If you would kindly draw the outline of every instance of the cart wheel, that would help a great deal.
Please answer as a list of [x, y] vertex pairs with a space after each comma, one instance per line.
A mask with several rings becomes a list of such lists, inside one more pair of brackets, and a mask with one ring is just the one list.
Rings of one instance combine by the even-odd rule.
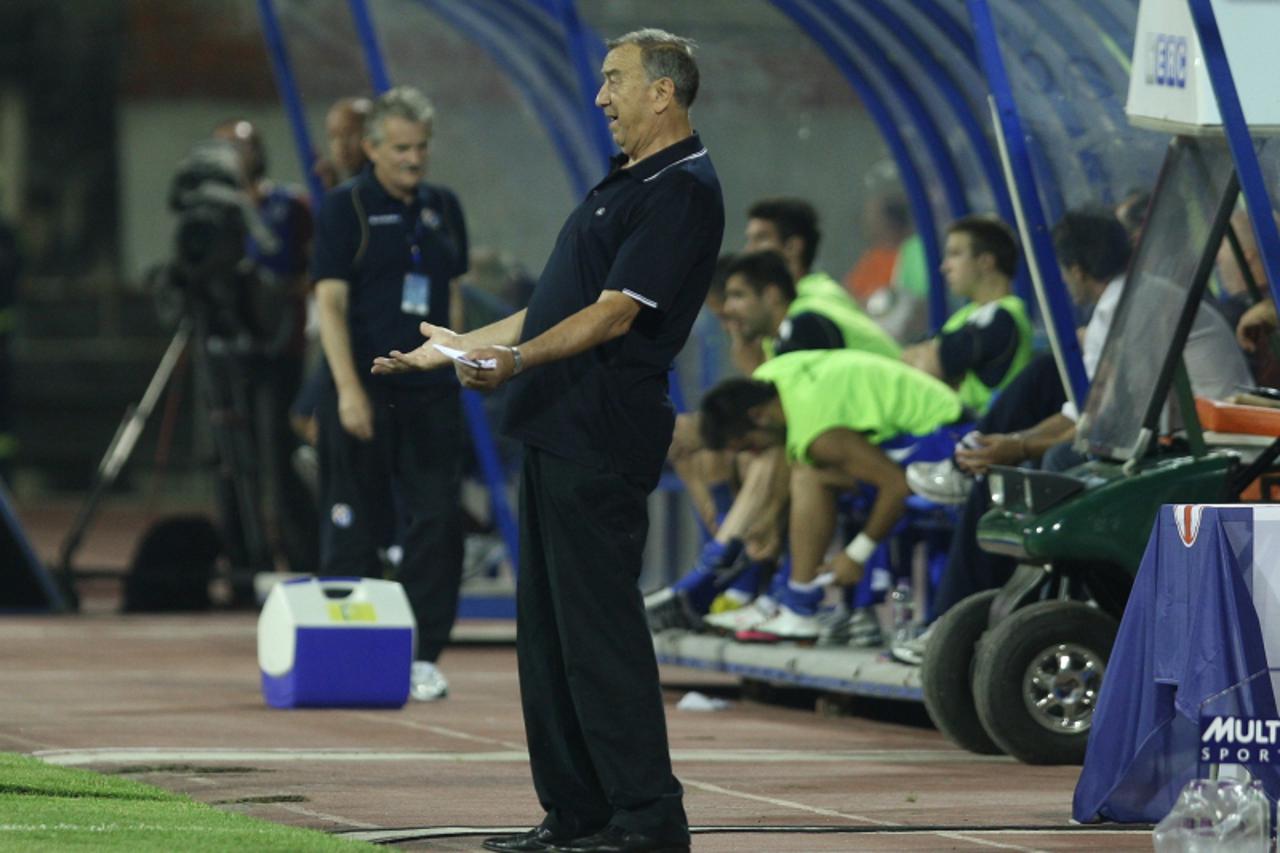
[[978, 754], [999, 754], [1001, 750], [986, 732], [976, 710], [972, 687], [976, 644], [987, 627], [990, 608], [1000, 590], [990, 590], [968, 596], [950, 609], [933, 626], [922, 665], [921, 674], [925, 706], [936, 727], [956, 745]]
[[1118, 622], [1098, 609], [1077, 601], [1039, 602], [1011, 613], [984, 636], [977, 652], [972, 690], [978, 715], [989, 737], [1006, 753], [1028, 764], [1082, 764], [1088, 736], [1109, 656], [1118, 630]]

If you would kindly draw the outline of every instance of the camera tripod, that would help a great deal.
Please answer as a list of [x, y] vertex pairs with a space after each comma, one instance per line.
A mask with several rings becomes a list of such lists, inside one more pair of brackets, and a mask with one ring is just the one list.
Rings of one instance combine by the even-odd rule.
[[182, 318], [140, 401], [129, 406], [97, 468], [92, 484], [62, 545], [56, 574], [68, 609], [77, 611], [79, 604], [73, 560], [105, 494], [113, 486], [131, 456], [158, 401], [173, 378], [185, 352], [191, 355], [198, 387], [204, 389], [206, 408], [216, 451], [220, 484], [231, 491], [219, 500], [225, 537], [239, 541], [227, 543], [232, 562], [232, 583], [237, 588], [251, 582], [253, 573], [271, 568], [272, 562], [261, 513], [246, 375], [235, 362], [245, 355], [245, 347], [230, 340], [209, 334], [205, 312], [197, 310]]

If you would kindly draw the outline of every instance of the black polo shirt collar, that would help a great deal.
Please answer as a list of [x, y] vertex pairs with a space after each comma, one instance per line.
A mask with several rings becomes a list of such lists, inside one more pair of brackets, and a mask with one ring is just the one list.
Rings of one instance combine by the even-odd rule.
[[617, 154], [611, 161], [612, 167], [611, 171], [602, 184], [623, 173], [644, 182], [654, 179], [669, 168], [686, 161], [706, 156], [708, 152], [695, 131], [691, 136], [665, 148], [628, 168], [624, 166], [629, 158], [625, 153]]
[[407, 203], [390, 193], [374, 174], [374, 168], [372, 164], [366, 164], [359, 174], [358, 180], [366, 187], [376, 194], [375, 201], [380, 204], [391, 205], [402, 207], [410, 206], [418, 199]]

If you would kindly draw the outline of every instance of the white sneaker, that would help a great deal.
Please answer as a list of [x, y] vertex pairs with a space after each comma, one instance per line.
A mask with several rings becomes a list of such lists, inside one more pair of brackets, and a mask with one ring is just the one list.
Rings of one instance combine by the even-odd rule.
[[302, 444], [295, 449], [289, 461], [293, 466], [293, 471], [307, 488], [308, 492], [319, 501], [320, 497], [320, 458], [316, 453], [316, 449], [308, 444]]
[[734, 638], [740, 642], [768, 643], [786, 641], [815, 642], [820, 634], [820, 627], [816, 616], [799, 614], [783, 606], [775, 616], [750, 629], [737, 631]]
[[931, 638], [933, 625], [930, 625], [924, 632], [912, 639], [893, 644], [890, 650], [890, 654], [893, 659], [901, 663], [912, 666], [921, 666]]
[[775, 615], [778, 610], [778, 604], [769, 596], [760, 596], [748, 605], [737, 609], [703, 616], [703, 624], [712, 629], [733, 635], [740, 631], [751, 629]]
[[859, 648], [872, 648], [882, 646], [884, 642], [880, 622], [873, 607], [856, 608], [850, 615], [844, 630], [847, 637], [845, 644]]
[[961, 504], [965, 502], [973, 485], [973, 479], [957, 468], [951, 458], [936, 462], [917, 462], [906, 466], [905, 473], [909, 488], [918, 495], [939, 504]]
[[444, 698], [448, 695], [448, 683], [444, 675], [434, 663], [423, 661], [413, 661], [410, 679], [411, 685], [410, 696], [417, 701], [429, 702]]
[[645, 615], [651, 632], [656, 634], [670, 629], [687, 630], [698, 630], [701, 626], [701, 617], [695, 613], [689, 602], [686, 594], [671, 587], [666, 587], [644, 596]]

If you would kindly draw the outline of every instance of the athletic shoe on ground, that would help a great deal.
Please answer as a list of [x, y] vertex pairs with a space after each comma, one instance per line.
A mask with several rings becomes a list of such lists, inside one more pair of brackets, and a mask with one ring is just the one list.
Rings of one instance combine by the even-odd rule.
[[819, 626], [816, 616], [799, 614], [784, 606], [780, 608], [775, 616], [750, 629], [738, 631], [735, 635], [736, 641], [747, 643], [771, 643], [787, 641], [804, 642], [815, 642], [819, 635]]
[[879, 620], [872, 607], [857, 608], [851, 613], [846, 627], [848, 634], [847, 645], [860, 648], [872, 648], [882, 646], [884, 642], [883, 635]]
[[840, 646], [847, 645], [850, 639], [849, 624], [853, 614], [842, 601], [833, 606], [820, 608], [816, 616], [819, 627], [818, 645], [825, 646]]
[[939, 504], [961, 504], [965, 502], [973, 484], [973, 479], [956, 467], [952, 460], [947, 459], [937, 462], [917, 462], [906, 466], [905, 473], [909, 488], [918, 495]]
[[668, 586], [646, 596], [644, 600], [645, 613], [651, 632], [658, 633], [668, 630], [696, 630], [701, 627], [702, 619], [694, 613], [686, 595], [682, 592]]
[[708, 613], [717, 614], [739, 609], [749, 604], [754, 598], [750, 595], [740, 590], [730, 588], [719, 594], [712, 602]]
[[411, 668], [411, 686], [410, 695], [414, 700], [426, 702], [440, 700], [448, 695], [448, 684], [444, 675], [434, 663], [423, 661], [414, 661]]
[[320, 493], [319, 483], [320, 481], [318, 455], [315, 447], [306, 444], [296, 447], [291, 457], [291, 464], [295, 472], [307, 488], [309, 493], [318, 500]]
[[912, 666], [921, 666], [931, 638], [932, 625], [913, 639], [893, 644], [890, 650], [890, 654], [893, 659], [901, 663]]
[[777, 613], [778, 606], [772, 597], [760, 596], [748, 605], [738, 609], [710, 615], [703, 617], [703, 624], [712, 630], [733, 635], [740, 631], [748, 630], [765, 621]]

